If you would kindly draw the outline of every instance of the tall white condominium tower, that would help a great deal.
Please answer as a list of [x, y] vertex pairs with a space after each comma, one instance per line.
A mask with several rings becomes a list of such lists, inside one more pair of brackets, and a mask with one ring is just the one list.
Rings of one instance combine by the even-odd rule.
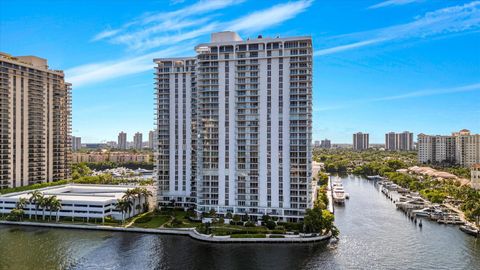
[[398, 151], [410, 151], [414, 150], [413, 135], [413, 133], [406, 131], [401, 133], [390, 132], [386, 134], [385, 135], [385, 149], [387, 150]]
[[365, 150], [369, 148], [369, 134], [367, 133], [358, 132], [358, 133], [353, 134], [353, 149], [356, 150]]
[[443, 163], [450, 164], [454, 164], [466, 167], [470, 167], [477, 163], [480, 163], [480, 134], [471, 134], [469, 130], [464, 129], [458, 132], [454, 132], [451, 136], [445, 135], [431, 135], [419, 134], [417, 143], [418, 147], [418, 160], [422, 163], [428, 163], [439, 164]]
[[122, 149], [123, 150], [127, 149], [127, 134], [122, 131], [122, 132], [119, 133], [118, 138], [118, 149]]
[[137, 133], [134, 134], [133, 142], [134, 146], [134, 149], [142, 149], [143, 147], [143, 138], [142, 133], [137, 132]]
[[65, 83], [63, 71], [53, 70], [48, 69], [47, 60], [33, 56], [24, 56], [14, 57], [4, 53], [0, 53], [0, 188], [25, 186], [36, 183], [49, 182], [70, 178], [71, 150], [71, 84]]
[[[279, 217], [283, 220], [297, 220], [303, 218], [306, 208], [313, 207], [311, 167], [312, 75], [312, 37], [262, 38], [243, 40], [234, 32], [213, 33], [211, 42], [196, 46], [197, 57], [182, 59], [158, 59], [157, 83], [159, 144], [158, 155], [158, 174], [162, 199], [179, 200], [180, 196], [189, 197], [199, 213], [213, 209], [220, 213], [248, 214], [257, 217], [267, 214]], [[181, 127], [195, 121], [196, 125], [195, 136], [188, 131], [186, 135]], [[197, 166], [188, 166], [189, 154], [194, 155], [196, 151]], [[162, 170], [168, 163], [175, 177]], [[183, 175], [192, 175], [190, 183]], [[189, 143], [195, 146], [196, 150], [189, 150]], [[177, 199], [163, 194], [179, 195]], [[195, 185], [196, 189], [182, 188]], [[160, 88], [166, 96], [160, 96]], [[168, 148], [159, 146], [168, 143]], [[190, 91], [193, 98], [188, 99]]]
[[196, 58], [169, 58], [167, 59], [156, 59], [157, 66], [156, 71], [156, 104], [157, 142], [155, 154], [156, 166], [155, 170], [159, 188], [159, 205], [168, 205], [172, 203], [181, 207], [191, 207], [195, 205], [196, 156], [195, 152], [196, 134], [195, 70]]

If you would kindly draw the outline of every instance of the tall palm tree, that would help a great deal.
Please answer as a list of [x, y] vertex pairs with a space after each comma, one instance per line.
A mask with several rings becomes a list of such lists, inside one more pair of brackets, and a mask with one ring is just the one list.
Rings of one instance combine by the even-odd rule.
[[130, 212], [132, 209], [133, 204], [131, 200], [127, 199], [120, 199], [117, 201], [117, 205], [116, 207], [120, 212], [121, 210], [122, 216], [122, 223], [126, 222], [125, 221], [125, 213]]
[[[122, 198], [127, 201], [129, 201], [134, 200], [135, 202], [136, 191], [133, 189], [128, 189], [125, 193]], [[130, 210], [131, 212], [131, 209]]]
[[47, 207], [48, 211], [49, 209], [49, 221], [51, 221], [52, 213], [53, 210], [54, 212], [53, 206], [58, 200], [57, 196], [53, 195], [55, 196], [51, 196], [48, 198]]
[[40, 208], [42, 209], [42, 219], [44, 222], [45, 218], [45, 212], [48, 207], [48, 197], [42, 197], [39, 201], [38, 203]]
[[60, 221], [59, 220], [59, 212], [62, 208], [61, 200], [57, 198], [55, 197], [57, 196], [53, 196], [53, 200], [52, 198], [50, 208], [51, 212], [52, 210], [56, 212], [56, 222]]
[[[34, 204], [35, 206], [35, 220], [37, 220], [37, 214], [39, 206], [38, 202], [43, 198], [43, 196], [41, 192], [37, 190], [34, 191], [29, 193], [31, 195], [29, 199], [29, 201], [31, 205]], [[31, 210], [30, 213], [29, 217], [31, 220]]]
[[143, 187], [142, 189], [141, 187], [141, 195], [144, 196], [145, 200], [144, 207], [144, 211], [147, 211], [148, 210], [146, 206], [148, 205], [147, 202], [148, 197], [152, 197], [153, 195], [153, 193], [149, 190], [147, 188]]

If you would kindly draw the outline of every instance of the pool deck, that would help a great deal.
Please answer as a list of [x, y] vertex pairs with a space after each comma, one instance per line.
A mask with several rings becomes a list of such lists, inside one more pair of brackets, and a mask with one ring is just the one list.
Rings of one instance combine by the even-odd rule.
[[0, 221], [0, 225], [26, 226], [37, 227], [71, 229], [90, 230], [111, 231], [137, 233], [160, 234], [169, 235], [179, 235], [188, 236], [193, 239], [200, 241], [214, 243], [293, 243], [302, 244], [318, 242], [328, 240], [333, 236], [329, 233], [325, 235], [310, 237], [298, 237], [288, 236], [284, 238], [233, 238], [201, 234], [197, 232], [194, 228], [175, 228], [167, 229], [163, 228], [159, 229], [131, 228], [98, 225], [76, 224], [46, 223], [30, 222]]

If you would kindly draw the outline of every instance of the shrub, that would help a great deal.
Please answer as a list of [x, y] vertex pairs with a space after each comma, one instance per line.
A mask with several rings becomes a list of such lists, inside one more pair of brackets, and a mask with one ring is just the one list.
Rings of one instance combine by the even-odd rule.
[[269, 235], [269, 238], [285, 238], [285, 236], [283, 235]]
[[246, 222], [244, 226], [247, 227], [255, 227], [255, 223], [251, 222], [253, 221], [250, 221]]

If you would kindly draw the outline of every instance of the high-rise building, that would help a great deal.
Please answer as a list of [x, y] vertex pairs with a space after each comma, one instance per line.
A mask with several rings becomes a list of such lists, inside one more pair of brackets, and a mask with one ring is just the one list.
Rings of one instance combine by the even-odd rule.
[[133, 148], [136, 149], [142, 149], [143, 147], [142, 133], [137, 132], [137, 133], [134, 134], [133, 143]]
[[431, 135], [419, 134], [417, 143], [418, 153], [418, 160], [422, 163], [445, 164], [454, 164], [462, 166], [469, 167], [477, 163], [480, 163], [480, 134], [471, 134], [469, 130], [464, 129], [459, 132], [454, 132], [451, 136], [439, 135]]
[[386, 150], [397, 151], [410, 151], [414, 150], [413, 135], [413, 133], [406, 131], [401, 133], [390, 132], [386, 134], [385, 135], [385, 148]]
[[358, 132], [358, 133], [353, 134], [353, 149], [356, 150], [365, 150], [369, 148], [369, 134], [367, 133]]
[[314, 143], [314, 147], [320, 147], [321, 144], [320, 141], [316, 140]]
[[197, 57], [157, 59], [157, 121], [158, 129], [157, 172], [160, 194], [160, 203], [177, 202], [187, 200], [200, 212], [214, 209], [221, 214], [229, 212], [237, 214], [247, 213], [255, 218], [266, 214], [277, 216], [283, 220], [297, 220], [303, 218], [306, 208], [313, 208], [313, 197], [311, 172], [312, 100], [312, 37], [262, 38], [243, 40], [234, 32], [213, 33], [211, 42], [196, 46]]
[[77, 151], [82, 148], [81, 143], [81, 137], [77, 137], [73, 136], [71, 137], [72, 143], [72, 149], [73, 151]]
[[195, 152], [196, 132], [196, 103], [195, 72], [196, 58], [190, 57], [188, 58], [172, 58], [156, 59], [156, 100], [157, 104], [156, 113], [157, 130], [156, 145], [156, 173], [159, 186], [159, 203], [165, 205], [174, 202], [177, 206], [184, 207], [194, 206], [196, 198], [195, 182], [196, 178], [196, 156]]
[[36, 183], [48, 182], [70, 178], [71, 148], [71, 85], [65, 82], [63, 71], [48, 69], [47, 60], [34, 56], [22, 56], [14, 57], [4, 53], [0, 53], [0, 188], [25, 186]]
[[151, 149], [154, 149], [155, 145], [156, 131], [157, 130], [152, 130], [154, 131], [149, 131], [149, 138], [147, 147]]
[[122, 149], [123, 150], [127, 149], [127, 134], [122, 131], [122, 132], [119, 133], [118, 138], [118, 149]]
[[326, 149], [330, 149], [331, 147], [331, 141], [327, 139], [325, 139], [321, 141], [320, 147]]

